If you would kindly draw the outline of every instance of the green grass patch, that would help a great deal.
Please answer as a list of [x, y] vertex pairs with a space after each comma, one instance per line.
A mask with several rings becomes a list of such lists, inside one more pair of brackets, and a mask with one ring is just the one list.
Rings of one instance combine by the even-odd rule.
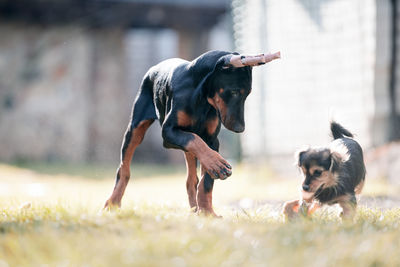
[[187, 266], [400, 266], [400, 230], [399, 232], [400, 209], [393, 209], [384, 211], [361, 208], [358, 212], [354, 223], [342, 223], [336, 214], [324, 212], [317, 213], [311, 219], [301, 220], [291, 223], [284, 222], [283, 217], [266, 208], [244, 211], [225, 211], [223, 219], [204, 218], [190, 213], [187, 208], [171, 205], [157, 205], [146, 203], [139, 203], [132, 207], [113, 212], [99, 212], [83, 206], [70, 206], [64, 203], [59, 203], [53, 206], [41, 203], [32, 203], [32, 207], [28, 208], [5, 207], [0, 212], [0, 259], [10, 266]]
[[[376, 206], [359, 206], [354, 222], [342, 222], [337, 207], [324, 208], [314, 213], [312, 217], [287, 223], [279, 211], [284, 201], [293, 198], [297, 193], [298, 180], [280, 179], [263, 167], [235, 166], [234, 175], [225, 181], [215, 181], [214, 201], [215, 211], [224, 218], [217, 219], [198, 216], [189, 211], [185, 189], [185, 170], [156, 170], [147, 166], [136, 166], [135, 174], [126, 191], [121, 209], [113, 212], [106, 212], [101, 209], [114, 185], [113, 179], [87, 178], [79, 168], [72, 166], [73, 172], [69, 172], [67, 166], [60, 166], [60, 171], [54, 170], [54, 175], [46, 165], [43, 172], [38, 166], [20, 168], [0, 163], [0, 266], [185, 266], [362, 266], [400, 266], [400, 209], [394, 205], [386, 210]], [[373, 188], [377, 188], [379, 195], [396, 192], [386, 191], [387, 185], [382, 186], [376, 181], [366, 185], [369, 199], [375, 195]], [[102, 171], [94, 166], [87, 166], [89, 171]], [[143, 176], [139, 175], [140, 168], [144, 169]]]

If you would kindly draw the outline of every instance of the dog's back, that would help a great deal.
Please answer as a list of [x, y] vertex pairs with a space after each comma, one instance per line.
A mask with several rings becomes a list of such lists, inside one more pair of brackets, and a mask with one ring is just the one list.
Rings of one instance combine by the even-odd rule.
[[353, 139], [353, 134], [342, 126], [336, 122], [332, 121], [330, 126], [332, 135], [334, 140], [331, 145], [331, 149], [341, 154], [346, 154], [345, 160], [343, 162], [343, 172], [340, 173], [340, 176], [346, 176], [342, 178], [344, 178], [348, 176], [349, 180], [353, 182], [351, 186], [356, 189], [356, 193], [360, 193], [365, 178], [366, 170], [365, 168], [362, 149], [358, 142]]

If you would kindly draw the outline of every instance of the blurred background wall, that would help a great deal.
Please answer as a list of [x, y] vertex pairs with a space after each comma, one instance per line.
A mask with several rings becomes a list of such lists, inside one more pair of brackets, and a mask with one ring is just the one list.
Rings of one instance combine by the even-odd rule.
[[[305, 144], [325, 144], [329, 139], [329, 120], [334, 118], [357, 134], [357, 138], [365, 148], [377, 146], [400, 138], [399, 122], [400, 104], [400, 76], [398, 54], [400, 39], [398, 34], [399, 12], [397, 1], [391, 0], [200, 0], [12, 0], [2, 0], [0, 4], [0, 161], [42, 160], [51, 161], [118, 163], [122, 137], [128, 123], [132, 104], [143, 76], [149, 67], [166, 58], [179, 57], [190, 60], [210, 49], [233, 50], [248, 54], [281, 50], [283, 59], [254, 70], [253, 90], [246, 103], [246, 132], [240, 135], [231, 134], [224, 130], [221, 135], [222, 153], [230, 159], [255, 161], [270, 159], [280, 162], [282, 158], [292, 160], [293, 151]], [[159, 124], [154, 123], [133, 159], [139, 162], [177, 162], [182, 160], [182, 152], [162, 149]]]
[[[89, 0], [40, 0], [14, 1], [0, 1], [0, 161], [44, 160], [48, 161], [99, 162], [118, 163], [123, 134], [128, 124], [133, 102], [144, 74], [153, 65], [167, 58], [178, 57], [191, 60], [210, 49], [232, 50], [232, 45], [229, 10], [230, 2], [225, 0], [193, 1], [171, 0], [129, 0], [125, 1]], [[162, 149], [160, 126], [156, 122], [148, 132], [144, 143], [136, 153], [135, 161], [173, 162], [183, 157], [178, 151]]]

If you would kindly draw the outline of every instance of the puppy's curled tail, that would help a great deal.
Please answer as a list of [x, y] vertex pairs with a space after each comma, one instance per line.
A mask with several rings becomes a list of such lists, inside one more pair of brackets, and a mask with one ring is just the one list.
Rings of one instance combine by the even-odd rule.
[[331, 132], [334, 139], [344, 138], [345, 137], [353, 137], [353, 134], [342, 126], [334, 121], [332, 121], [330, 125]]

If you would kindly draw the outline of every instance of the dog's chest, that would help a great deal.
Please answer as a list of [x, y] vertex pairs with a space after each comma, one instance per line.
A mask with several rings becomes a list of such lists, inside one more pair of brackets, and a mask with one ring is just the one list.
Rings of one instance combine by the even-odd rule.
[[220, 122], [219, 118], [217, 116], [213, 117], [206, 118], [200, 117], [196, 119], [192, 127], [192, 131], [202, 137], [211, 137], [215, 136], [219, 133], [220, 127]]
[[214, 136], [219, 133], [220, 125], [220, 121], [217, 114], [192, 114], [182, 111], [177, 111], [177, 125], [184, 130], [187, 130], [195, 133], [201, 136], [207, 137]]

